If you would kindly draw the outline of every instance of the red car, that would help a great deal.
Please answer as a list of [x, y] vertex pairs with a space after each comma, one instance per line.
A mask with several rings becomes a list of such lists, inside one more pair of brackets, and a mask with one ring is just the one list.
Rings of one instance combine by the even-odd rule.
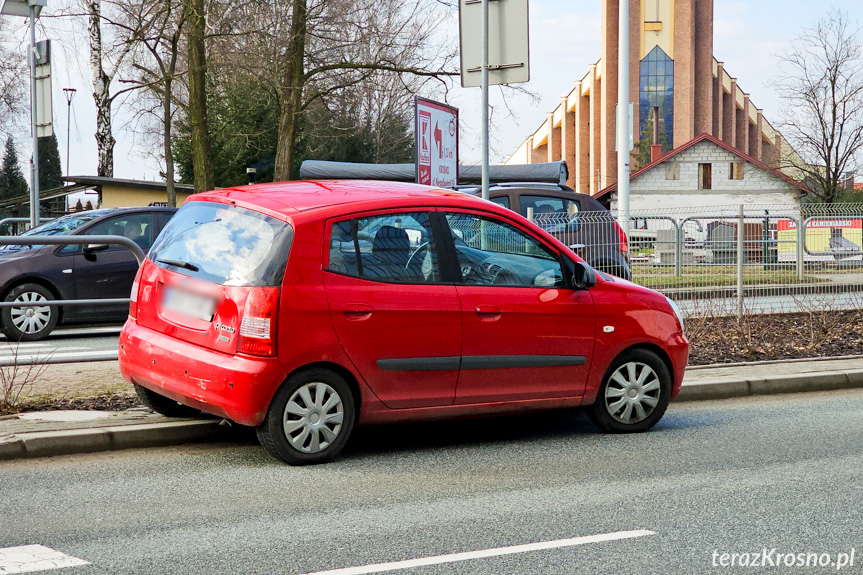
[[645, 431], [655, 425], [680, 389], [689, 352], [682, 319], [674, 303], [656, 292], [596, 272], [549, 234], [512, 211], [463, 193], [409, 184], [368, 181], [304, 181], [225, 189], [192, 196], [159, 236], [135, 279], [129, 316], [120, 338], [120, 368], [146, 405], [168, 416], [185, 416], [200, 410], [257, 428], [260, 441], [271, 454], [293, 465], [329, 461], [342, 449], [356, 424], [463, 417], [585, 406], [591, 419], [603, 430], [616, 433]]

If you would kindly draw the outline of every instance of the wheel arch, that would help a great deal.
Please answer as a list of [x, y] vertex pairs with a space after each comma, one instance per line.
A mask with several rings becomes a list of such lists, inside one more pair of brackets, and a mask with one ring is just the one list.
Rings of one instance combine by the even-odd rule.
[[675, 382], [675, 372], [673, 364], [669, 355], [659, 346], [655, 344], [644, 342], [646, 343], [641, 343], [635, 344], [621, 351], [614, 359], [612, 363], [616, 361], [622, 355], [631, 351], [639, 349], [652, 352], [661, 359], [668, 370], [672, 382]]
[[331, 371], [335, 373], [344, 379], [351, 391], [354, 397], [355, 408], [355, 417], [357, 422], [359, 421], [361, 402], [362, 404], [362, 395], [359, 383], [356, 377], [350, 370], [339, 364], [332, 362], [324, 361], [320, 361], [303, 365], [293, 370], [286, 376], [285, 381], [286, 381], [295, 375], [304, 371], [315, 369], [323, 369]]

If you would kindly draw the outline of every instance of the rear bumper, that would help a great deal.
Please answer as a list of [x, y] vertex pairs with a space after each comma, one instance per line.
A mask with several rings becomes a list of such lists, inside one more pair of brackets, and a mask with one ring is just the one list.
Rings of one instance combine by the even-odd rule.
[[182, 403], [245, 425], [256, 426], [263, 422], [272, 397], [287, 375], [276, 358], [260, 358], [215, 352], [138, 325], [135, 320], [129, 319], [122, 330], [119, 343], [119, 363], [122, 376], [127, 380]]

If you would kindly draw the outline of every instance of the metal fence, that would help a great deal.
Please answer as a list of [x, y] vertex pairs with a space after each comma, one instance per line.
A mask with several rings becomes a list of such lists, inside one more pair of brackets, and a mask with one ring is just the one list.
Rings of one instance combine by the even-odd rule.
[[724, 315], [733, 315], [863, 309], [863, 204], [805, 205], [750, 205], [631, 212], [629, 241], [624, 252], [619, 236], [610, 234], [608, 229], [617, 229], [612, 221], [618, 214], [601, 212], [583, 212], [574, 214], [533, 213], [533, 221], [569, 245], [602, 271], [604, 258], [623, 253], [629, 265], [634, 282], [665, 294], [675, 300], [687, 314], [709, 313]]

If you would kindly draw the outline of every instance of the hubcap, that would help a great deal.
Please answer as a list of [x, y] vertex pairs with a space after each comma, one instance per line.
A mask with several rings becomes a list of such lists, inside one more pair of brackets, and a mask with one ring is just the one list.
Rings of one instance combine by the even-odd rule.
[[35, 334], [43, 330], [48, 324], [51, 318], [52, 309], [48, 306], [33, 305], [48, 301], [43, 295], [36, 292], [23, 292], [16, 297], [14, 301], [16, 303], [30, 304], [22, 307], [11, 308], [11, 318], [14, 326], [22, 333], [30, 335]]
[[344, 415], [344, 408], [341, 398], [333, 388], [323, 382], [312, 382], [304, 385], [293, 393], [285, 408], [283, 419], [283, 429], [288, 440], [294, 448], [303, 453], [318, 453], [330, 446], [340, 433]]
[[661, 391], [659, 377], [651, 367], [641, 362], [629, 362], [618, 368], [611, 376], [605, 391], [605, 405], [608, 413], [617, 421], [626, 424], [635, 424], [645, 420], [654, 410], [659, 402]]

